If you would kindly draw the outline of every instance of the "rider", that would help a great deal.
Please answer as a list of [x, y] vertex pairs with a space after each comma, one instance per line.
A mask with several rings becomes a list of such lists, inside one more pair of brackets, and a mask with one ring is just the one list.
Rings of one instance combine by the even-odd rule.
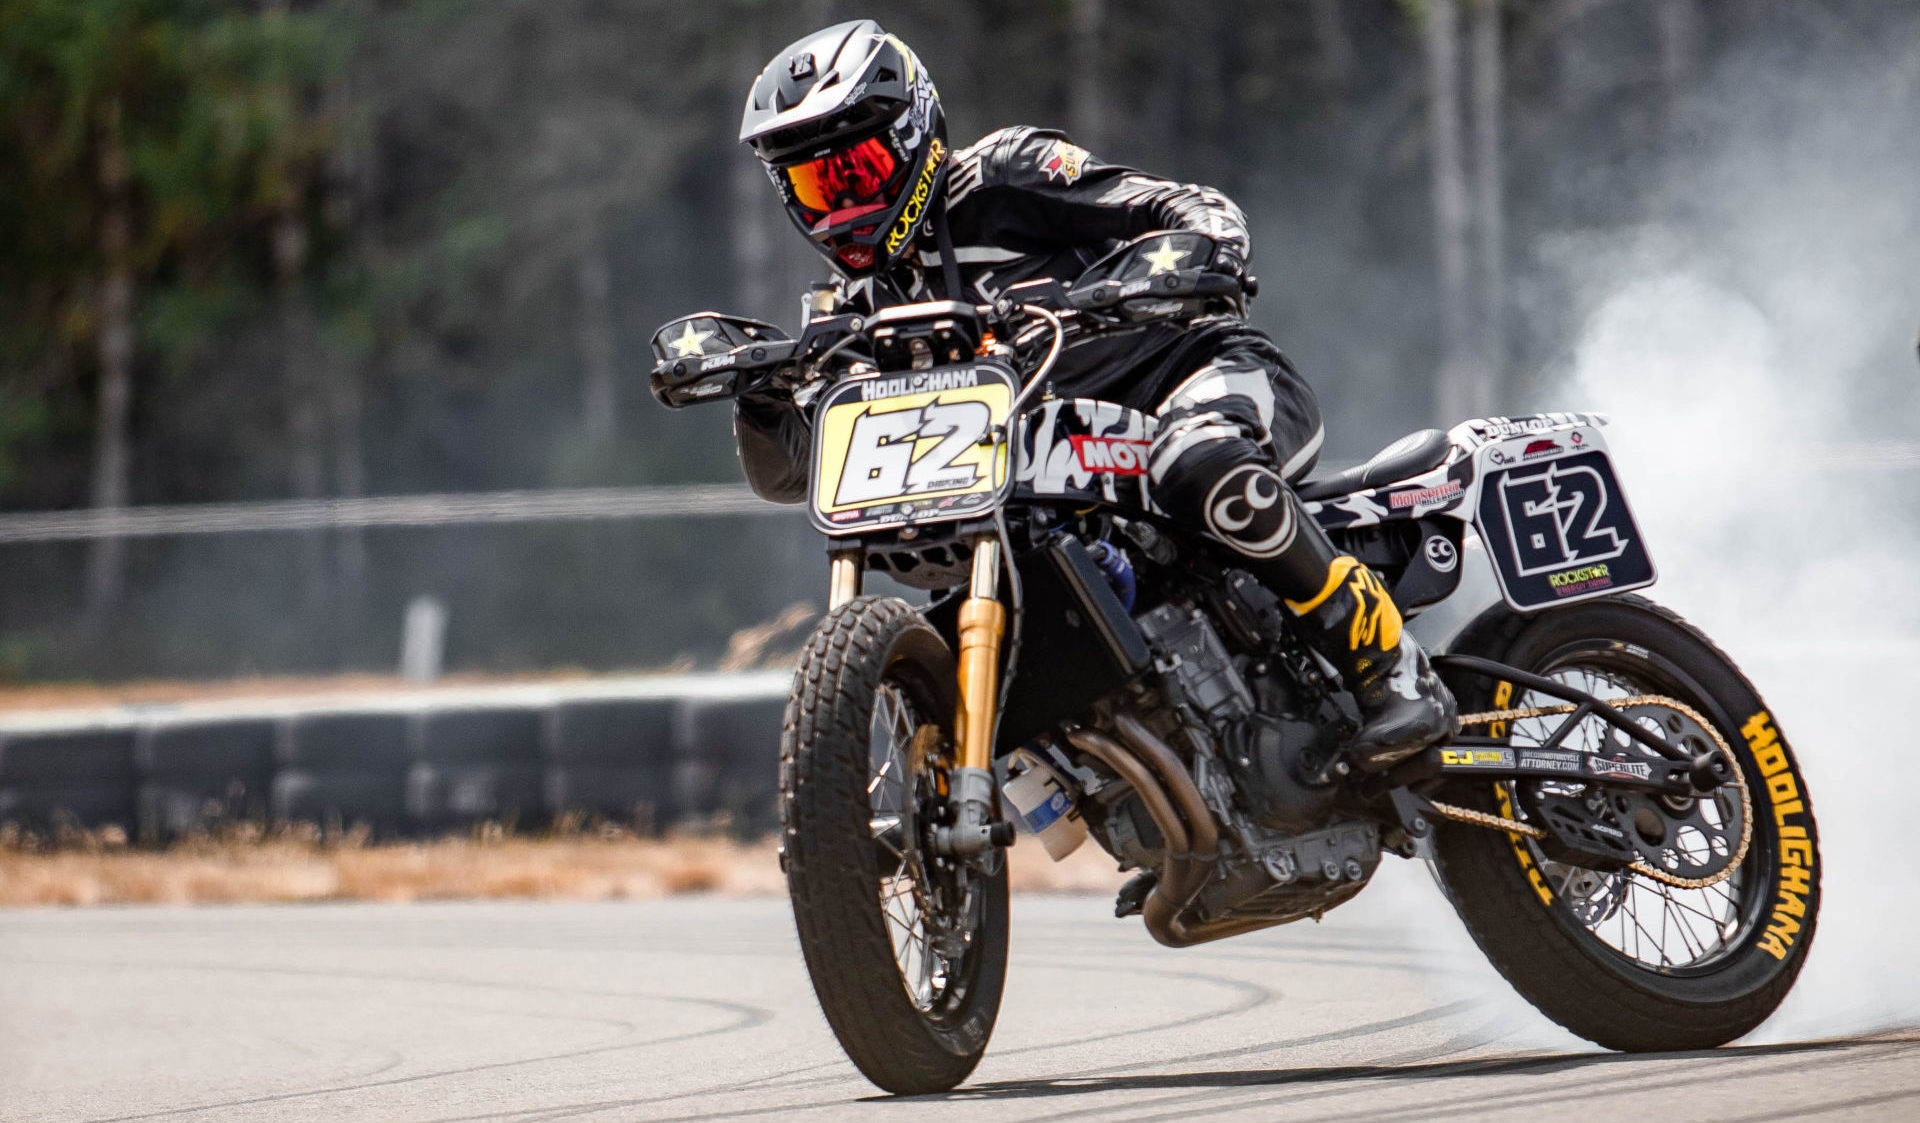
[[[1028, 127], [1001, 129], [959, 153], [949, 151], [939, 96], [915, 53], [872, 21], [852, 21], [811, 34], [780, 52], [756, 79], [747, 99], [740, 136], [764, 162], [793, 222], [840, 275], [840, 307], [870, 309], [931, 298], [988, 302], [1012, 283], [1049, 276], [1067, 283], [1125, 239], [1162, 229], [1198, 230], [1220, 243], [1213, 268], [1244, 278], [1250, 248], [1244, 215], [1224, 194], [1101, 162], [1058, 132]], [[1211, 315], [1185, 325], [1151, 324], [1090, 339], [1063, 353], [1051, 378], [1061, 395], [1108, 400], [1159, 416], [1147, 470], [1154, 499], [1173, 519], [1212, 535], [1284, 600], [1360, 705], [1363, 724], [1351, 751], [1362, 767], [1378, 768], [1416, 751], [1453, 728], [1455, 708], [1379, 578], [1356, 558], [1338, 553], [1289, 487], [1313, 467], [1324, 433], [1314, 393], [1273, 341], [1236, 315]], [[810, 439], [805, 416], [789, 397], [776, 392], [737, 399], [734, 428], [744, 469], [757, 494], [782, 503], [805, 500]]]

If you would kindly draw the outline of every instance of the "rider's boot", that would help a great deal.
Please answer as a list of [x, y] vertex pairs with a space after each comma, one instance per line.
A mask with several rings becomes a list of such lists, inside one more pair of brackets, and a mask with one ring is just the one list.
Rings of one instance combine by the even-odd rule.
[[1286, 600], [1287, 607], [1295, 613], [1313, 647], [1334, 666], [1360, 709], [1362, 726], [1346, 751], [1362, 770], [1381, 770], [1456, 731], [1457, 709], [1450, 691], [1434, 672], [1423, 649], [1404, 629], [1401, 614], [1377, 574], [1353, 557], [1339, 554], [1330, 561], [1321, 588], [1305, 600]]
[[1271, 462], [1273, 458], [1225, 416], [1192, 411], [1166, 414], [1151, 457], [1156, 499], [1169, 514], [1204, 525], [1212, 536], [1240, 556], [1239, 563], [1290, 606], [1314, 647], [1335, 667], [1360, 709], [1361, 727], [1348, 753], [1362, 769], [1381, 769], [1454, 732], [1457, 707], [1449, 691], [1432, 670], [1417, 642], [1403, 633], [1401, 615], [1378, 577], [1353, 557], [1340, 554]]

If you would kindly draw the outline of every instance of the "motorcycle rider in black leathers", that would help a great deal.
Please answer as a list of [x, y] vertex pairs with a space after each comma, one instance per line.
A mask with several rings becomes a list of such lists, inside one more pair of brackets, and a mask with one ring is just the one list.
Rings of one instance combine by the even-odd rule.
[[[1244, 278], [1250, 249], [1243, 213], [1216, 189], [1172, 182], [1098, 160], [1056, 131], [1025, 127], [1001, 129], [960, 152], [949, 151], [938, 95], [917, 56], [870, 20], [820, 30], [781, 51], [758, 77], [748, 97], [740, 137], [764, 162], [793, 222], [830, 261], [841, 280], [838, 308], [864, 310], [933, 298], [989, 303], [1010, 284], [1049, 276], [1068, 284], [1123, 240], [1162, 229], [1199, 231], [1222, 245], [1213, 267]], [[1183, 324], [1151, 323], [1085, 340], [1063, 353], [1050, 379], [1059, 395], [1112, 401], [1159, 417], [1147, 468], [1153, 499], [1171, 518], [1212, 535], [1284, 600], [1359, 703], [1363, 724], [1349, 752], [1363, 768], [1379, 768], [1418, 750], [1454, 728], [1454, 700], [1432, 670], [1378, 576], [1354, 558], [1338, 553], [1289, 487], [1313, 467], [1324, 436], [1315, 395], [1274, 342], [1237, 315], [1212, 315]], [[806, 497], [810, 441], [806, 415], [777, 390], [736, 400], [735, 431], [746, 478], [763, 498], [792, 504]]]

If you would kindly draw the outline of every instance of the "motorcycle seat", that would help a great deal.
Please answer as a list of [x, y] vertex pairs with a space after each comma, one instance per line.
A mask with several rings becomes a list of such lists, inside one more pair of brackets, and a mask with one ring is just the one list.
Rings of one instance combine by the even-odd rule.
[[1433, 469], [1444, 463], [1451, 447], [1447, 434], [1439, 429], [1429, 428], [1412, 433], [1395, 441], [1361, 464], [1326, 477], [1306, 481], [1296, 486], [1296, 492], [1301, 499], [1313, 501], [1336, 498], [1350, 493], [1400, 481]]

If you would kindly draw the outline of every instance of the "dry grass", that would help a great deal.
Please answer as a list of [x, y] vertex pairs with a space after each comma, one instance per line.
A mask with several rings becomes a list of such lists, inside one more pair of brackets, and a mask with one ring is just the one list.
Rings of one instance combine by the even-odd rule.
[[[244, 830], [184, 841], [162, 851], [131, 848], [116, 834], [73, 835], [50, 845], [0, 841], [0, 907], [281, 902], [352, 900], [391, 902], [455, 899], [641, 899], [691, 893], [770, 895], [785, 891], [773, 842], [739, 842], [719, 837], [644, 838], [613, 828], [563, 831], [544, 837], [511, 836], [497, 831], [424, 842], [368, 844], [363, 836], [323, 837], [316, 831], [295, 829], [269, 834]], [[1051, 863], [1039, 844], [1027, 839], [1010, 854], [1013, 887], [1026, 892], [1112, 892], [1122, 879], [1098, 847], [1088, 844], [1062, 864]]]

